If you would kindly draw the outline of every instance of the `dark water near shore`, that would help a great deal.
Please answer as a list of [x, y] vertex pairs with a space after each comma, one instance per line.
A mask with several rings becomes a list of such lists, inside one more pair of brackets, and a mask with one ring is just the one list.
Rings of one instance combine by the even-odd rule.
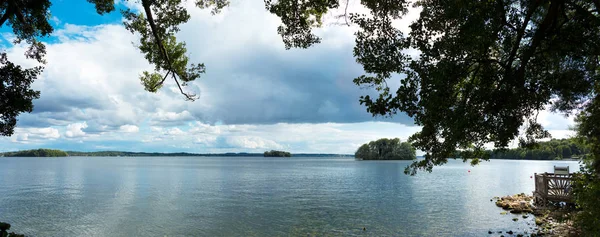
[[552, 172], [554, 165], [570, 165], [571, 171], [579, 169], [576, 161], [517, 161], [495, 160], [473, 167], [458, 161], [450, 161], [447, 165], [435, 168], [433, 173], [422, 173], [412, 178], [402, 173], [408, 161], [356, 161], [351, 158], [297, 158], [225, 157], [70, 157], [66, 158], [0, 158], [0, 221], [12, 223], [11, 230], [34, 236], [308, 236], [488, 236], [488, 230], [519, 231], [529, 230], [530, 218], [513, 222], [513, 215], [499, 215], [502, 210], [489, 201], [492, 197], [524, 192], [530, 194], [535, 187], [530, 176], [535, 172]]

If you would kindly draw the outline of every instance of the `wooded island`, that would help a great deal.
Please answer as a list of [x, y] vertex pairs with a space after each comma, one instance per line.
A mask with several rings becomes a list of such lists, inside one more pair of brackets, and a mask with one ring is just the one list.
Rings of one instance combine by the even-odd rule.
[[265, 151], [265, 153], [263, 155], [266, 157], [292, 157], [292, 153], [290, 153], [286, 151], [280, 151], [273, 150], [269, 151]]
[[34, 150], [27, 150], [12, 152], [1, 153], [2, 156], [9, 157], [63, 157], [70, 156], [65, 152], [60, 150], [48, 149], [36, 149]]
[[292, 156], [290, 152], [280, 151], [273, 150], [269, 151], [265, 151], [264, 153], [264, 157], [290, 157]]
[[367, 160], [412, 160], [416, 159], [416, 150], [411, 143], [405, 142], [401, 142], [399, 138], [391, 139], [384, 138], [364, 144], [356, 151], [355, 156], [356, 159]]

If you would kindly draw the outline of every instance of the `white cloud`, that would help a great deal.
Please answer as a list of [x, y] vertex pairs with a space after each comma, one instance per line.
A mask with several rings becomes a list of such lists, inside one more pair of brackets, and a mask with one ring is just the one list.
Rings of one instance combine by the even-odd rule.
[[123, 125], [119, 127], [119, 131], [127, 133], [135, 133], [139, 132], [139, 127], [134, 125]]
[[67, 125], [66, 129], [65, 136], [70, 138], [77, 137], [82, 137], [86, 135], [86, 134], [82, 129], [88, 127], [86, 122], [82, 122], [84, 123], [75, 123]]
[[51, 141], [60, 138], [60, 135], [58, 129], [52, 127], [38, 128], [15, 128], [15, 133], [12, 137], [11, 142], [22, 142], [27, 143], [34, 142], [47, 141]]
[[549, 106], [544, 110], [539, 112], [537, 117], [537, 121], [545, 128], [551, 130], [569, 130], [570, 126], [574, 125], [574, 116], [567, 117], [563, 114], [551, 112]]
[[31, 134], [36, 135], [42, 138], [51, 139], [55, 139], [60, 137], [60, 135], [57, 129], [55, 128], [40, 128], [34, 129], [36, 128], [29, 130], [29, 134]]
[[50, 19], [54, 24], [59, 25], [61, 22], [59, 18], [55, 16], [52, 16]]
[[199, 136], [194, 139], [193, 143], [198, 144], [202, 144], [208, 146], [214, 146], [216, 141], [217, 141], [217, 137], [215, 136]]
[[22, 133], [14, 135], [14, 137], [13, 141], [16, 142], [24, 142], [28, 141], [28, 134], [26, 133]]
[[186, 133], [181, 130], [182, 129], [176, 128], [170, 128], [172, 129], [168, 129], [165, 133], [166, 135], [175, 136], [183, 135]]
[[283, 146], [271, 140], [259, 137], [247, 136], [234, 136], [228, 137], [226, 139], [227, 144], [237, 148], [248, 149], [279, 149], [283, 148]]
[[223, 127], [227, 129], [235, 129], [236, 127], [235, 125], [229, 126], [213, 126], [201, 122], [197, 122], [192, 125], [192, 128], [188, 131], [192, 134], [204, 134], [217, 135], [221, 133], [221, 127]]
[[[399, 137], [404, 140], [421, 128], [389, 121], [411, 123], [401, 119], [393, 120], [381, 119], [376, 123], [358, 102], [358, 96], [369, 93], [355, 86], [352, 79], [363, 72], [352, 56], [355, 27], [330, 26], [336, 13], [331, 13], [323, 28], [315, 32], [324, 38], [321, 44], [306, 50], [285, 50], [276, 29], [280, 22], [277, 17], [265, 11], [262, 1], [238, 1], [218, 16], [212, 16], [208, 11], [197, 9], [190, 0], [191, 21], [182, 26], [178, 39], [186, 41], [192, 63], [205, 62], [208, 72], [185, 89], [200, 93], [200, 99], [194, 102], [185, 102], [172, 81], [168, 80], [163, 89], [156, 93], [145, 92], [139, 82], [138, 75], [144, 70], [153, 69], [131, 43], [138, 39], [119, 25], [79, 26], [64, 22], [55, 32], [59, 42], [47, 44], [47, 65], [41, 77], [33, 83], [33, 88], [41, 91], [41, 98], [35, 101], [34, 113], [20, 116], [15, 135], [10, 138], [0, 138], [0, 147], [8, 146], [6, 142], [33, 143], [58, 148], [77, 142], [73, 139], [61, 139], [61, 133], [67, 138], [84, 137], [85, 142], [76, 146], [82, 149], [105, 149], [160, 151], [219, 152], [244, 151], [258, 151], [262, 149], [285, 149], [293, 152], [352, 153], [363, 143], [384, 137]], [[566, 135], [566, 124], [572, 124], [572, 119], [566, 120], [551, 114], [541, 114], [539, 118], [555, 137]], [[10, 60], [27, 67], [35, 65], [34, 60], [26, 60], [23, 55], [26, 45], [20, 45], [7, 49]], [[411, 13], [405, 20], [393, 23], [402, 28], [419, 13]], [[364, 12], [358, 1], [353, 1], [351, 12]]]
[[191, 121], [195, 118], [190, 114], [190, 112], [186, 110], [184, 110], [180, 112], [169, 112], [164, 110], [160, 108], [158, 108], [151, 118], [151, 123], [154, 125], [160, 125], [164, 126], [175, 125], [180, 125], [187, 121]]

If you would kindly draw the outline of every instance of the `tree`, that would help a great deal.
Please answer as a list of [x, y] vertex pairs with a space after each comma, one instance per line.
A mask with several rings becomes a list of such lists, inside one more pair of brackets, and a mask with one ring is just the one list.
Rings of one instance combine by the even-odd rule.
[[559, 150], [561, 153], [561, 157], [564, 158], [570, 158], [572, 154], [571, 151], [571, 149], [567, 146], [561, 146], [560, 145]]
[[[498, 0], [493, 1], [427, 0], [365, 0], [360, 2], [370, 14], [349, 13], [346, 9], [349, 1], [329, 0], [265, 0], [266, 9], [283, 20], [278, 30], [287, 49], [294, 47], [305, 48], [320, 42], [320, 38], [312, 33], [312, 29], [322, 25], [324, 14], [338, 8], [345, 11], [342, 17], [347, 23], [358, 25], [354, 54], [358, 63], [362, 64], [366, 74], [353, 80], [357, 85], [375, 88], [379, 93], [378, 97], [362, 96], [359, 101], [375, 116], [392, 116], [399, 112], [407, 113], [423, 129], [409, 138], [415, 147], [426, 152], [425, 157], [406, 168], [405, 172], [414, 174], [420, 169], [431, 171], [434, 166], [446, 163], [456, 150], [469, 150], [474, 163], [488, 158], [483, 149], [484, 144], [491, 143], [497, 148], [506, 147], [510, 141], [518, 137], [520, 127], [526, 126], [526, 133], [519, 140], [523, 147], [533, 146], [536, 139], [549, 137], [549, 133], [536, 121], [537, 113], [549, 105], [556, 111], [574, 115], [583, 110], [581, 120], [599, 116], [600, 109], [591, 109], [600, 102], [598, 97], [600, 73], [600, 0], [536, 1]], [[126, 28], [141, 35], [139, 48], [155, 67], [155, 72], [144, 72], [140, 79], [148, 91], [156, 91], [161, 87], [168, 76], [184, 84], [197, 78], [204, 72], [203, 64], [188, 64], [184, 43], [177, 42], [174, 36], [179, 26], [190, 18], [181, 0], [140, 0], [145, 12], [141, 13], [124, 10]], [[43, 60], [44, 46], [35, 39], [49, 34], [53, 31], [47, 22], [49, 1], [8, 0], [0, 4], [0, 9], [4, 11], [0, 25], [8, 20], [19, 40], [27, 40], [31, 45], [31, 57]], [[413, 5], [422, 9], [418, 18], [410, 26], [411, 32], [403, 32], [393, 26], [393, 22], [403, 17]], [[211, 8], [214, 14], [229, 5], [229, 0], [195, 0], [199, 8]], [[114, 10], [114, 2], [110, 0], [88, 0], [96, 5], [97, 12], [101, 14]], [[400, 75], [401, 86], [394, 92], [386, 82], [396, 75]], [[415, 56], [407, 53], [406, 49], [416, 49], [419, 53]], [[588, 131], [600, 128], [591, 122]], [[590, 150], [600, 157], [600, 148]], [[588, 132], [598, 140], [600, 133]], [[195, 97], [185, 94], [189, 100]]]
[[5, 52], [0, 55], [0, 82], [0, 106], [0, 136], [11, 136], [17, 121], [16, 117], [23, 112], [31, 112], [33, 108], [32, 100], [39, 98], [39, 92], [29, 88], [34, 79], [35, 80], [41, 69], [40, 67], [36, 67], [29, 69], [23, 69], [19, 66], [8, 61]]
[[[569, 114], [584, 110], [583, 118], [600, 117], [594, 104], [599, 104], [600, 72], [600, 0], [587, 0], [553, 1], [549, 0], [531, 1], [502, 0], [492, 1], [442, 1], [432, 0], [410, 1], [383, 1], [367, 0], [360, 3], [370, 11], [370, 15], [349, 14], [350, 20], [361, 28], [356, 34], [355, 58], [368, 73], [353, 80], [357, 85], [374, 87], [380, 92], [377, 97], [363, 96], [360, 100], [374, 116], [392, 116], [398, 112], [405, 112], [424, 128], [410, 138], [415, 147], [426, 152], [425, 158], [410, 165], [405, 172], [414, 174], [420, 169], [431, 171], [434, 165], [444, 165], [457, 149], [471, 151], [473, 163], [489, 157], [483, 150], [483, 144], [491, 143], [497, 148], [507, 147], [508, 143], [519, 136], [519, 127], [526, 126], [526, 133], [519, 140], [522, 147], [532, 147], [537, 139], [549, 137], [549, 133], [536, 121], [537, 113], [550, 105], [553, 110]], [[410, 25], [411, 32], [401, 32], [391, 24], [406, 14], [410, 5], [422, 8], [419, 18]], [[401, 80], [401, 86], [394, 93], [387, 84], [387, 80], [398, 74], [405, 75]], [[407, 55], [405, 49], [418, 49], [419, 56]], [[594, 131], [600, 130], [596, 124], [589, 123]], [[600, 133], [590, 133], [592, 137], [600, 138]]]
[[[154, 72], [143, 72], [139, 78], [146, 91], [155, 92], [161, 88], [167, 78], [171, 77], [187, 100], [197, 99], [196, 95], [185, 92], [182, 87], [201, 76], [199, 75], [205, 72], [204, 64], [191, 64], [186, 54], [185, 43], [176, 41], [175, 33], [179, 30], [178, 26], [190, 18], [181, 0], [140, 0], [144, 10], [144, 13], [135, 13], [130, 9], [121, 10], [126, 20], [124, 24], [129, 31], [141, 34], [139, 49], [150, 63], [156, 67]], [[48, 21], [50, 19], [49, 8], [51, 4], [50, 0], [8, 0], [0, 2], [0, 27], [7, 26], [11, 27], [15, 37], [14, 44], [25, 42], [30, 45], [25, 54], [26, 58], [34, 59], [42, 65], [46, 63], [44, 59], [46, 48], [39, 38], [49, 36], [54, 30]], [[31, 84], [43, 70], [43, 66], [39, 66], [29, 69], [23, 69], [9, 61], [6, 52], [1, 52], [0, 57], [0, 94], [4, 100], [0, 104], [0, 135], [9, 136], [13, 134], [18, 115], [23, 112], [31, 112], [33, 108], [32, 100], [39, 98], [39, 91], [30, 90]], [[115, 10], [115, 0], [87, 0], [95, 6], [97, 13], [101, 15]], [[222, 7], [220, 1], [209, 1], [213, 4]], [[198, 0], [199, 7], [205, 4], [203, 0]]]
[[368, 143], [366, 143], [364, 144], [358, 148], [358, 149], [355, 153], [355, 157], [359, 158], [358, 157], [369, 160], [369, 159], [373, 159], [369, 157], [370, 151]]
[[410, 143], [406, 142], [401, 142], [399, 138], [389, 139], [383, 138], [378, 140], [363, 144], [355, 153], [355, 157], [358, 159], [367, 160], [412, 160], [416, 159], [416, 150]]
[[[414, 145], [427, 153], [424, 160], [414, 163], [407, 172], [414, 174], [419, 167], [430, 171], [433, 166], [445, 163], [455, 149], [481, 150], [484, 144], [492, 143], [498, 148], [507, 146], [510, 141], [518, 136], [519, 127], [527, 125], [526, 137], [521, 139], [521, 145], [528, 146], [535, 140], [550, 136], [535, 120], [537, 112], [550, 104], [554, 110], [570, 113], [589, 102], [596, 93], [593, 89], [599, 78], [599, 67], [600, 43], [597, 39], [600, 35], [599, 5], [588, 1], [433, 1], [416, 1], [423, 10], [419, 18], [411, 26], [412, 31], [407, 37], [397, 34], [378, 36], [372, 33], [386, 31], [381, 26], [374, 29], [370, 24], [365, 24], [357, 35], [356, 57], [370, 74], [355, 79], [356, 84], [366, 84], [381, 88], [379, 97], [373, 99], [366, 95], [361, 100], [371, 113], [378, 115], [391, 115], [399, 111], [407, 112], [424, 129], [411, 137]], [[399, 89], [393, 94], [384, 82], [396, 73], [406, 74]], [[420, 51], [419, 58], [414, 58], [404, 54], [401, 50], [413, 47]]]
[[[598, 156], [600, 147], [600, 142], [598, 133], [600, 129], [596, 124], [600, 117], [598, 111], [600, 108], [600, 100], [593, 100], [591, 105], [587, 106], [585, 110], [575, 118], [576, 125], [575, 128], [578, 134], [577, 139], [584, 147], [580, 149], [585, 151], [580, 158], [582, 162], [581, 170], [573, 176], [573, 193], [574, 199], [578, 207], [582, 210], [575, 217], [576, 224], [583, 232], [584, 236], [593, 236], [600, 232], [600, 205], [598, 205], [598, 198], [600, 195], [600, 156]], [[590, 151], [588, 155], [584, 153]]]

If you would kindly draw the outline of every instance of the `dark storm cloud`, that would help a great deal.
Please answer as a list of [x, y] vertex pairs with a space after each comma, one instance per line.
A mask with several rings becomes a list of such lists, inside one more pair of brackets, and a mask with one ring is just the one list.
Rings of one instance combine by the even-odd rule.
[[210, 120], [221, 121], [227, 124], [270, 124], [282, 122], [289, 123], [318, 123], [329, 122], [348, 123], [370, 121], [390, 121], [408, 124], [412, 124], [413, 120], [403, 114], [388, 118], [374, 117], [366, 111], [366, 107], [359, 104], [359, 96], [368, 94], [375, 95], [375, 91], [371, 89], [361, 89], [353, 83], [353, 79], [363, 73], [361, 66], [357, 64], [351, 54], [353, 48], [347, 47], [336, 49], [318, 46], [305, 50], [294, 50], [279, 52], [259, 45], [259, 47], [249, 47], [248, 51], [231, 58], [226, 65], [210, 67], [211, 71], [202, 82], [210, 89], [210, 98], [204, 98], [211, 102], [211, 110], [196, 110], [192, 107], [191, 111], [196, 115], [201, 115]]

